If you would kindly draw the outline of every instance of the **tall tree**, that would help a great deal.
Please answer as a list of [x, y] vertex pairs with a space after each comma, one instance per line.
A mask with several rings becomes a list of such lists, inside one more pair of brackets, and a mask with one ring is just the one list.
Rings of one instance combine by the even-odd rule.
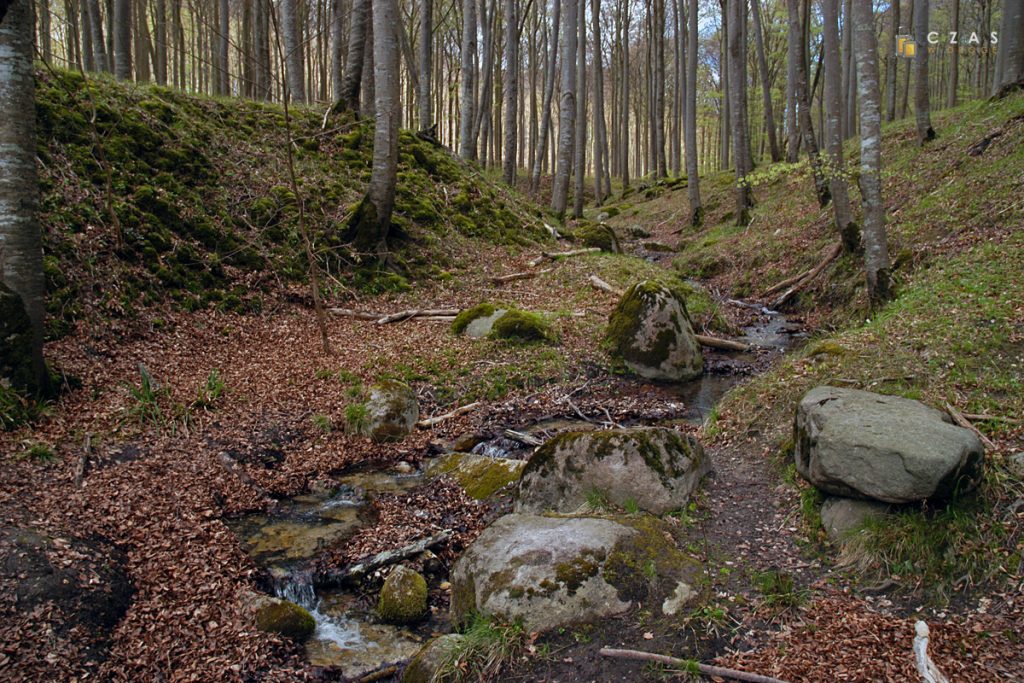
[[552, 209], [561, 220], [564, 216], [567, 205], [569, 181], [572, 167], [575, 138], [576, 94], [576, 62], [578, 19], [578, 0], [562, 0], [564, 4], [564, 13], [562, 29], [562, 47], [561, 84], [557, 157], [552, 193]]
[[697, 118], [696, 95], [699, 30], [698, 21], [698, 0], [689, 0], [688, 16], [687, 77], [685, 116], [685, 133], [688, 197], [690, 208], [690, 224], [696, 228], [703, 222], [703, 209], [700, 195], [697, 141]]
[[505, 69], [503, 98], [504, 116], [503, 130], [504, 138], [503, 163], [503, 180], [510, 185], [515, 185], [517, 160], [518, 89], [519, 59], [519, 37], [518, 30], [519, 22], [517, 0], [504, 0], [505, 28]]
[[154, 74], [157, 84], [162, 86], [167, 84], [168, 52], [167, 20], [166, 9], [166, 0], [155, 0], [154, 11], [155, 42], [154, 49]]
[[550, 48], [546, 57], [545, 68], [544, 90], [539, 134], [536, 143], [536, 155], [532, 171], [530, 186], [530, 191], [534, 196], [538, 192], [542, 165], [543, 161], [546, 157], [551, 119], [551, 105], [553, 97], [559, 44], [558, 37], [559, 33], [561, 0], [551, 0], [552, 10], [552, 18], [550, 30]]
[[434, 38], [433, 19], [433, 0], [420, 0], [420, 25], [418, 97], [419, 129], [426, 130], [433, 126], [432, 107], [433, 43]]
[[770, 83], [764, 46], [763, 31], [760, 9], [760, 0], [751, 0], [751, 7], [753, 18], [758, 67], [761, 82], [765, 123], [769, 145], [770, 155], [773, 162], [780, 161], [782, 157], [779, 148], [776, 133]]
[[579, 10], [576, 63], [577, 77], [576, 120], [576, 135], [573, 158], [574, 191], [573, 217], [578, 218], [582, 216], [584, 200], [586, 161], [587, 119], [586, 113], [587, 101], [586, 37], [586, 11], [585, 0], [576, 0], [580, 3]]
[[[477, 36], [476, 0], [462, 0], [463, 17], [462, 26], [460, 98], [460, 112], [459, 153], [461, 158], [474, 161], [477, 157], [475, 132], [476, 106], [476, 85], [475, 80]], [[369, 0], [356, 0], [365, 2]]]
[[280, 0], [280, 27], [284, 49], [285, 70], [289, 88], [293, 101], [300, 104], [306, 102], [306, 95], [303, 53], [299, 27], [298, 6], [299, 0]]
[[123, 80], [129, 80], [132, 76], [131, 35], [132, 31], [132, 0], [114, 0], [113, 24], [114, 42], [114, 73], [117, 78]]
[[[819, 205], [823, 207], [827, 205], [830, 199], [829, 188], [822, 167], [817, 143], [814, 133], [811, 115], [811, 98], [808, 92], [808, 82], [806, 70], [807, 60], [807, 42], [805, 30], [800, 29], [797, 46], [797, 74], [795, 84], [795, 93], [798, 122], [802, 145], [807, 151], [811, 164]], [[789, 11], [799, 17], [800, 13], [799, 0], [787, 0]], [[804, 6], [804, 20], [809, 21], [810, 6], [808, 1]]]
[[[787, 73], [786, 89], [787, 95], [786, 123], [787, 139], [786, 161], [794, 164], [798, 158], [801, 139], [797, 111], [798, 107], [797, 94], [802, 70], [803, 54], [800, 47], [803, 40], [803, 33], [801, 29], [800, 19], [799, 4], [797, 0], [787, 0]], [[806, 77], [802, 80], [806, 84]]]
[[917, 0], [914, 25], [915, 39], [917, 46], [916, 54], [913, 60], [915, 85], [914, 102], [918, 141], [922, 144], [935, 138], [935, 132], [931, 126], [930, 111], [929, 52], [929, 45], [926, 38], [929, 31], [930, 0]]
[[0, 162], [0, 282], [20, 297], [32, 329], [32, 379], [25, 388], [44, 393], [49, 391], [49, 377], [43, 358], [45, 299], [45, 280], [43, 274], [41, 235], [37, 214], [39, 195], [36, 166], [35, 117], [35, 93], [32, 61], [34, 29], [32, 21], [31, 0], [13, 0], [0, 5], [0, 109], [4, 114], [0, 119], [0, 149], [4, 150]]
[[359, 113], [360, 108], [360, 90], [363, 78], [365, 56], [367, 41], [367, 30], [370, 13], [370, 0], [353, 0], [350, 21], [347, 55], [345, 63], [345, 71], [340, 94], [336, 95], [337, 99], [336, 106]]
[[331, 96], [335, 102], [341, 99], [341, 95], [343, 90], [346, 40], [345, 31], [345, 18], [347, 9], [343, 0], [332, 0], [331, 12]]
[[219, 7], [218, 18], [219, 22], [217, 40], [218, 55], [217, 66], [218, 70], [217, 79], [217, 90], [220, 95], [226, 96], [231, 94], [230, 83], [229, 56], [230, 23], [229, 6], [228, 0], [219, 0]]
[[[886, 100], [886, 120], [890, 122], [895, 120], [896, 112], [898, 69], [899, 58], [897, 52], [897, 37], [900, 32], [900, 0], [891, 0], [890, 15], [891, 21], [890, 25], [888, 55], [887, 59]], [[848, 19], [852, 31], [852, 22]]]
[[1003, 5], [993, 85], [993, 94], [998, 95], [1014, 87], [1024, 87], [1024, 0], [1005, 0]]
[[753, 205], [752, 191], [746, 177], [749, 172], [749, 143], [747, 125], [747, 113], [746, 46], [744, 38], [744, 27], [746, 23], [746, 0], [728, 0], [727, 6], [730, 12], [728, 23], [728, 48], [730, 75], [731, 125], [733, 141], [733, 153], [736, 178], [735, 194], [736, 198], [735, 220], [737, 225], [745, 225], [749, 223], [751, 209]]
[[865, 253], [866, 276], [869, 298], [874, 307], [890, 299], [890, 270], [881, 179], [881, 114], [877, 46], [871, 0], [853, 0], [854, 49], [856, 55], [858, 90], [861, 108], [860, 123], [860, 185], [864, 218], [863, 238]]
[[603, 51], [600, 22], [600, 0], [591, 0], [591, 13], [594, 55], [593, 109], [594, 127], [595, 200], [597, 205], [601, 205], [610, 191], [610, 181], [608, 175], [608, 146], [605, 116]]
[[845, 176], [845, 169], [843, 161], [843, 134], [841, 121], [843, 114], [840, 67], [840, 42], [838, 28], [839, 0], [822, 0], [823, 28], [824, 91], [826, 116], [825, 121], [826, 163], [834, 212], [835, 222], [845, 249], [852, 254], [860, 247], [859, 228], [853, 221]]
[[960, 0], [952, 0], [952, 8], [951, 31], [956, 34], [958, 39], [954, 41], [951, 47], [950, 68], [947, 96], [947, 107], [953, 107], [957, 105], [957, 100], [959, 81], [959, 42], [960, 20]]
[[667, 163], [665, 145], [665, 92], [666, 72], [664, 43], [665, 31], [665, 0], [652, 0], [652, 19], [651, 46], [653, 50], [652, 81], [650, 85], [653, 90], [651, 118], [653, 125], [652, 129], [654, 150], [652, 160], [656, 178], [663, 178], [667, 176]]

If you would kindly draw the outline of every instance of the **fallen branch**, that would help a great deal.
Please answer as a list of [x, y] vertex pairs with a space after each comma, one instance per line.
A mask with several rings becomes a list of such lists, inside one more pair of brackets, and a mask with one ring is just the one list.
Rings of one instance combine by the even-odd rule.
[[375, 322], [379, 325], [402, 321], [413, 318], [424, 317], [447, 316], [456, 316], [461, 310], [448, 308], [446, 309], [412, 309], [401, 311], [381, 317]]
[[358, 683], [375, 683], [393, 677], [398, 671], [398, 665], [390, 665], [365, 675], [362, 678], [358, 679]]
[[702, 346], [724, 350], [745, 352], [750, 350], [750, 345], [741, 342], [713, 337], [702, 335], [695, 335], [696, 339]]
[[836, 243], [823, 260], [796, 283], [788, 289], [770, 305], [771, 309], [777, 310], [783, 305], [795, 294], [804, 288], [812, 281], [833, 261], [841, 254], [843, 248], [841, 243]]
[[597, 247], [592, 247], [560, 252], [542, 252], [540, 256], [529, 262], [529, 267], [535, 267], [547, 260], [555, 260], [561, 258], [569, 257], [591, 253], [601, 252], [601, 249]]
[[91, 440], [92, 436], [89, 432], [84, 439], [83, 452], [80, 456], [77, 463], [74, 476], [75, 488], [81, 488], [85, 477], [88, 471], [89, 459], [91, 456]]
[[356, 311], [352, 309], [338, 308], [331, 308], [327, 310], [330, 314], [342, 317], [349, 317], [364, 320], [373, 320], [375, 321], [381, 318], [384, 314], [380, 313]]
[[1022, 420], [1007, 417], [984, 414], [963, 413], [964, 417], [973, 422], [983, 422], [987, 421], [1002, 422], [1007, 424], [1016, 425], [1022, 424]]
[[528, 446], [539, 446], [543, 444], [543, 441], [529, 434], [509, 429], [505, 429], [503, 433], [505, 437]]
[[339, 585], [357, 578], [377, 569], [400, 561], [423, 552], [450, 539], [453, 534], [452, 530], [448, 529], [397, 549], [382, 552], [365, 561], [351, 565], [344, 569], [325, 573], [321, 578], [320, 583], [324, 585]]
[[602, 648], [599, 654], [609, 657], [661, 663], [694, 673], [698, 672], [706, 676], [727, 678], [748, 683], [786, 683], [780, 679], [736, 670], [728, 668], [703, 664], [698, 662], [640, 651], [608, 648]]
[[592, 287], [616, 296], [623, 296], [624, 291], [614, 287], [602, 279], [595, 275], [590, 275], [588, 279]]
[[494, 284], [503, 284], [514, 281], [534, 278], [539, 275], [550, 272], [552, 269], [541, 269], [543, 270], [519, 272], [491, 278], [491, 282]]
[[422, 428], [428, 428], [445, 421], [471, 411], [481, 405], [480, 401], [459, 407], [447, 413], [433, 417], [424, 419], [416, 422], [416, 426]]
[[918, 671], [924, 683], [950, 683], [928, 654], [927, 649], [929, 641], [929, 628], [924, 621], [918, 620], [915, 624], [915, 637], [913, 643], [913, 650]]
[[996, 445], [970, 422], [967, 418], [954, 408], [948, 401], [945, 406], [948, 413], [956, 424], [975, 433], [988, 449], [995, 449]]
[[761, 298], [766, 298], [786, 289], [809, 275], [813, 269], [809, 269], [778, 283], [762, 293]]

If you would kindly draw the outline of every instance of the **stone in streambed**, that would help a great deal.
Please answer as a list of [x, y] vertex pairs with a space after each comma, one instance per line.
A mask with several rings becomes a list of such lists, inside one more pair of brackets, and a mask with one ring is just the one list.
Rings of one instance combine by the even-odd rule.
[[364, 405], [366, 414], [360, 432], [377, 442], [399, 441], [412, 432], [419, 417], [419, 405], [415, 394], [408, 385], [394, 380], [379, 383], [370, 387], [368, 399]]
[[403, 565], [397, 565], [389, 574], [380, 592], [377, 611], [384, 621], [394, 624], [407, 624], [416, 622], [426, 615], [428, 608], [428, 590], [424, 577], [417, 572]]
[[262, 631], [276, 633], [296, 641], [302, 642], [312, 636], [316, 629], [316, 622], [312, 615], [305, 609], [289, 601], [267, 597], [260, 600], [261, 604], [257, 609], [256, 618], [257, 627]]

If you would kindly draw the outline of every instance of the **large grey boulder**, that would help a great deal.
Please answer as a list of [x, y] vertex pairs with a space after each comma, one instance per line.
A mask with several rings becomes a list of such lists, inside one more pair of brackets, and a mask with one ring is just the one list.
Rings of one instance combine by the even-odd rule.
[[548, 441], [531, 457], [521, 476], [519, 495], [515, 509], [519, 512], [574, 512], [595, 493], [621, 507], [634, 504], [642, 510], [658, 515], [685, 507], [693, 491], [710, 468], [710, 460], [695, 437], [665, 428], [631, 428], [631, 429], [565, 433]]
[[698, 574], [697, 564], [677, 549], [662, 521], [647, 517], [630, 518], [550, 517], [527, 514], [510, 514], [496, 520], [459, 558], [452, 571], [451, 615], [454, 623], [463, 623], [475, 610], [508, 622], [520, 620], [528, 631], [540, 631], [582, 623], [622, 613], [636, 601], [653, 601], [660, 605], [685, 579], [693, 586]]
[[974, 433], [953, 424], [946, 414], [913, 400], [851, 389], [821, 386], [807, 393], [797, 407], [794, 430], [796, 468], [802, 476], [824, 492], [843, 497], [873, 499], [891, 503], [905, 503], [934, 498], [947, 498], [956, 491], [966, 491], [975, 487], [981, 479], [984, 454], [983, 446]]
[[684, 381], [700, 376], [703, 370], [703, 358], [683, 299], [667, 287], [652, 281], [644, 281], [634, 285], [625, 293], [610, 317], [606, 337], [614, 353], [621, 357], [628, 368], [642, 377], [653, 380]]
[[397, 381], [386, 381], [374, 385], [370, 388], [369, 397], [365, 404], [366, 414], [361, 430], [363, 434], [369, 436], [376, 442], [399, 441], [409, 434], [414, 428], [419, 416], [419, 405], [415, 394], [409, 386]]
[[888, 513], [889, 505], [876, 501], [860, 500], [838, 497], [828, 497], [822, 504], [820, 512], [821, 522], [828, 538], [834, 543], [839, 543], [846, 539], [853, 530], [861, 526], [871, 519], [881, 519]]

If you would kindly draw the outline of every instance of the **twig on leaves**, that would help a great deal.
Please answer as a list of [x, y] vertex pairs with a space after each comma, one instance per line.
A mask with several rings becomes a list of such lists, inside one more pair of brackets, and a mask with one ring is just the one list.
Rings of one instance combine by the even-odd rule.
[[698, 673], [711, 677], [720, 677], [750, 683], [786, 683], [780, 679], [718, 666], [707, 665], [691, 660], [686, 660], [663, 655], [634, 650], [602, 648], [600, 654], [607, 657], [655, 662], [679, 668], [691, 673]]

